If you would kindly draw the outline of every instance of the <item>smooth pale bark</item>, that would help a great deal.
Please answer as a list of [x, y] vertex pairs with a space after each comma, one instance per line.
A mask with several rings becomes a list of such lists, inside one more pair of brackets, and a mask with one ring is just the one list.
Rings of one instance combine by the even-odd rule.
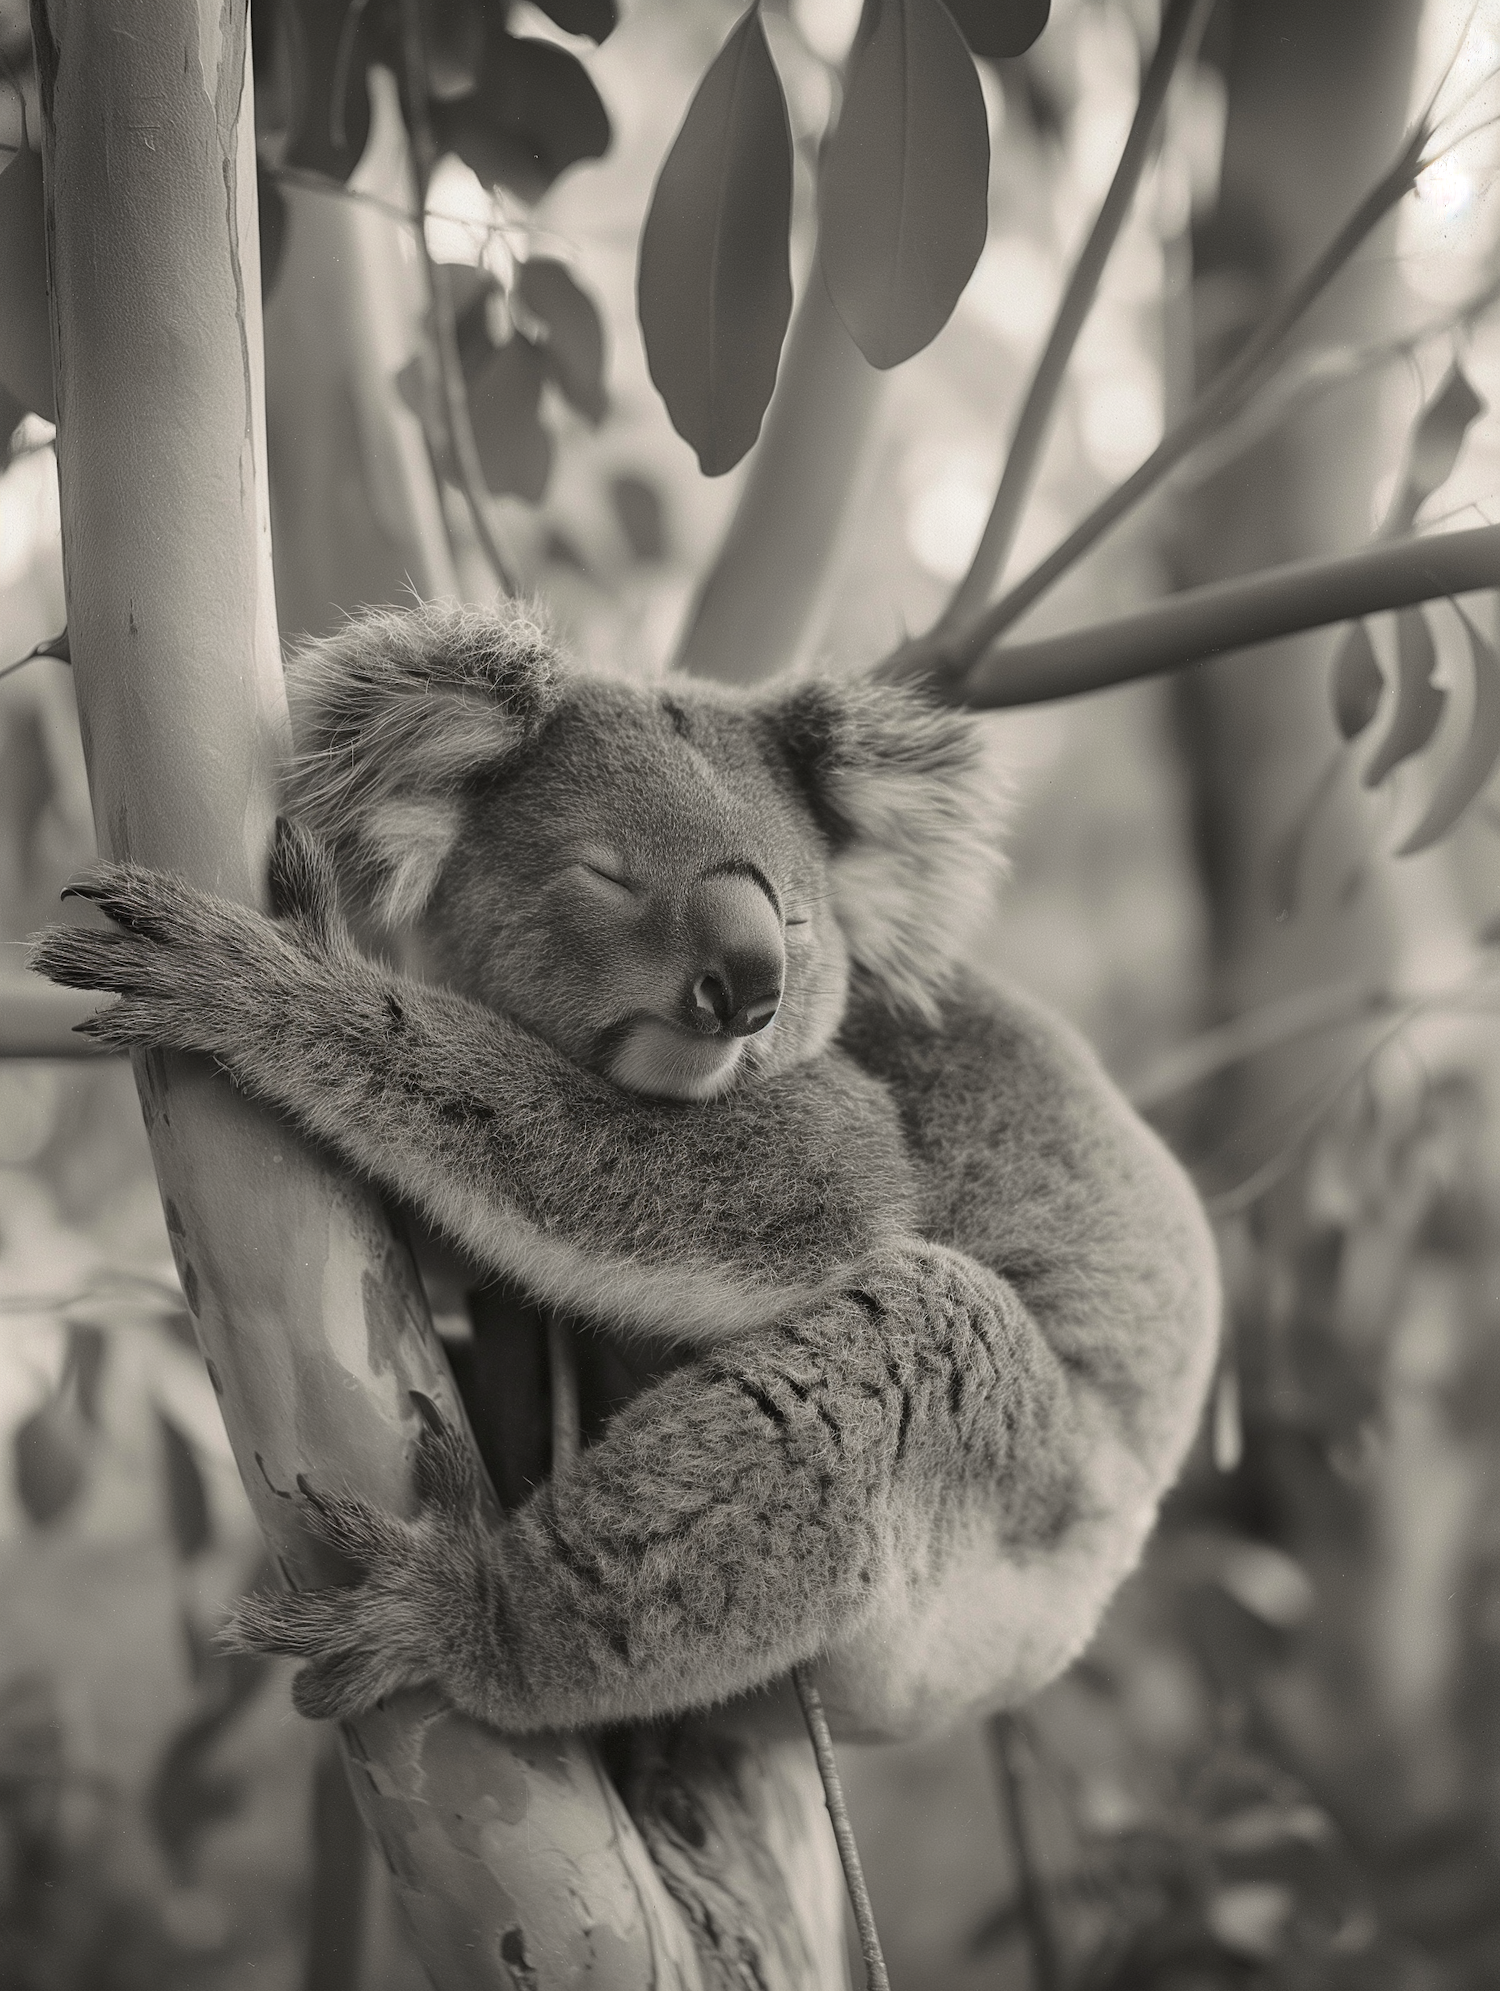
[[[52, 0], [33, 11], [43, 89], [63, 525], [74, 664], [100, 849], [178, 870], [221, 893], [258, 902], [286, 731], [267, 521], [254, 167], [243, 5], [172, 0]], [[411, 1265], [365, 1191], [340, 1178], [200, 1060], [150, 1057], [136, 1073], [178, 1268], [253, 1506], [282, 1567], [293, 1580], [323, 1579], [296, 1523], [295, 1476], [329, 1477], [408, 1511], [417, 1392], [460, 1415]], [[346, 1731], [359, 1800], [378, 1836], [429, 1972], [441, 1986], [508, 1987], [525, 1957], [538, 1985], [568, 1982], [590, 1966], [601, 1985], [698, 1984], [693, 1948], [618, 1797], [578, 1741], [514, 1746], [443, 1710], [430, 1695], [407, 1695]]]
[[414, 212], [415, 192], [393, 78], [378, 69], [373, 73], [371, 142], [346, 189], [297, 181], [285, 184], [286, 238], [279, 278], [265, 311], [270, 480], [278, 611], [285, 633], [320, 635], [338, 626], [352, 605], [405, 603], [459, 592], [421, 419], [397, 384], [407, 367], [422, 364], [426, 291], [414, 225], [402, 224], [392, 212]]
[[[1266, 313], [1278, 304], [1338, 224], [1385, 170], [1403, 132], [1419, 0], [1337, 0], [1315, 9], [1290, 0], [1268, 0], [1235, 14], [1218, 233], [1242, 255]], [[1182, 679], [1181, 706], [1192, 738], [1212, 896], [1222, 922], [1217, 942], [1227, 1009], [1263, 1002], [1308, 983], [1382, 974], [1392, 958], [1392, 909], [1377, 889], [1340, 914], [1281, 920], [1267, 883], [1274, 846], [1306, 798], [1336, 739], [1325, 682], [1331, 639], [1314, 633], [1244, 656], [1210, 663]], [[1178, 548], [1178, 579], [1185, 584], [1215, 583], [1311, 557], [1345, 557], [1363, 550], [1372, 532], [1371, 492], [1382, 467], [1381, 381], [1369, 377], [1330, 394], [1193, 493]], [[1326, 340], [1367, 335], [1397, 308], [1389, 222], [1364, 266], [1347, 274], [1319, 307], [1308, 336]], [[1325, 836], [1351, 863], [1364, 848], [1370, 827], [1364, 812], [1335, 805]], [[1287, 1083], [1302, 1069], [1301, 1054], [1287, 1062]]]

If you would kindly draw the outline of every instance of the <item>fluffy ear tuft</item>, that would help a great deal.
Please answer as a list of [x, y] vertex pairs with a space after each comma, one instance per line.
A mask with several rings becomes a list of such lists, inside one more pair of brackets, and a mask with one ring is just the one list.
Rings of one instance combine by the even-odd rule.
[[1008, 811], [1009, 785], [979, 721], [961, 711], [933, 706], [907, 690], [867, 683], [803, 685], [772, 709], [773, 725], [830, 844], [833, 905], [855, 964], [896, 1002], [930, 1019], [1003, 867], [1000, 842]]
[[363, 611], [336, 634], [302, 646], [288, 660], [287, 675], [296, 753], [286, 778], [286, 809], [335, 851], [341, 870], [383, 923], [397, 926], [418, 916], [430, 897], [459, 828], [460, 793], [476, 776], [504, 765], [528, 747], [560, 700], [560, 673], [555, 649], [540, 623], [523, 609], [490, 610], [439, 602], [415, 610]]

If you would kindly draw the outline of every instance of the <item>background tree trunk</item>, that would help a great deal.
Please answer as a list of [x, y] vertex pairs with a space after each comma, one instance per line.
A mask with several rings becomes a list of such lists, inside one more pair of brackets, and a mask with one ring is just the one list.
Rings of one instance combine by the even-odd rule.
[[[1446, 1139], [1426, 1106], [1427, 1086], [1494, 1089], [1490, 1022], [1425, 1038], [1391, 1094], [1388, 1067], [1378, 1068], [1363, 1131], [1330, 1149], [1300, 1139], [1310, 1101], [1377, 1033], [1369, 1024], [1311, 1036], [1255, 1059], [1215, 1101], [1219, 1185], [1243, 1178], [1284, 1147], [1289, 1172], [1252, 1214], [1256, 1279], [1238, 1292], [1249, 1423], [1246, 1458], [1229, 1495], [1314, 1573], [1325, 1699], [1320, 1709], [1258, 1708], [1292, 1758], [1381, 1851], [1421, 1814], [1453, 1805], [1463, 1784], [1448, 1729], [1466, 1593], [1462, 1575], [1485, 1478], [1451, 1405], [1475, 1329], [1471, 1248], [1421, 1244], [1440, 1208], [1430, 1187], [1402, 1214], [1403, 1142]], [[1408, 865], [1381, 856], [1389, 825], [1348, 764], [1321, 801], [1293, 868], [1286, 843], [1337, 746], [1327, 693], [1334, 634], [1304, 636], [1184, 674], [1175, 693], [1191, 764], [1220, 1010], [1229, 1015], [1319, 984], [1433, 983], [1460, 971], [1471, 948], [1445, 844]], [[1312, 8], [1290, 0], [1236, 6], [1226, 48], [1230, 109], [1219, 216], [1199, 264], [1199, 299], [1227, 301], [1238, 286], [1273, 300], [1392, 154], [1406, 119], [1420, 6], [1416, 0], [1344, 0]], [[1181, 578], [1196, 582], [1306, 554], [1349, 551], [1375, 530], [1374, 488], [1395, 441], [1379, 376], [1347, 384], [1195, 493], [1181, 547]], [[1368, 338], [1393, 324], [1403, 301], [1390, 224], [1370, 257], [1349, 272], [1320, 313], [1312, 336]], [[1374, 1460], [1355, 1472], [1351, 1449], [1379, 1428]], [[1368, 1544], [1354, 1552], [1347, 1530], [1362, 1505]], [[1310, 1381], [1319, 1360], [1333, 1360], [1345, 1380]], [[1294, 911], [1283, 903], [1289, 868], [1299, 874]]]

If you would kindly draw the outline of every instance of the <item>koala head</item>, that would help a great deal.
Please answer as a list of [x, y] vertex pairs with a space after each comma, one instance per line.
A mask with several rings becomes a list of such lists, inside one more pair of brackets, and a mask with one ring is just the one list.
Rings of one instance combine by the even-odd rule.
[[288, 667], [297, 755], [288, 775], [288, 806], [333, 848], [358, 927], [404, 963], [518, 1019], [572, 1059], [642, 1094], [706, 1100], [738, 1080], [785, 1069], [822, 1050], [838, 1028], [854, 975], [896, 1004], [930, 1016], [997, 865], [998, 796], [975, 722], [891, 688], [810, 682], [776, 695], [745, 696], [681, 680], [652, 688], [567, 672], [544, 633], [523, 614], [441, 607], [367, 615], [299, 653]]

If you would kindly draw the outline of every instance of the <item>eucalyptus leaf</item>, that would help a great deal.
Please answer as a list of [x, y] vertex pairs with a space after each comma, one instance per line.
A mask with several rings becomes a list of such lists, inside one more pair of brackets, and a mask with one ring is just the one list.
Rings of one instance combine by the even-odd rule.
[[1456, 362], [1430, 401], [1423, 408], [1412, 433], [1403, 479], [1382, 528], [1390, 537], [1410, 530], [1422, 505], [1452, 475], [1470, 425], [1486, 411], [1486, 406]]
[[1431, 847], [1453, 828], [1467, 807], [1488, 783], [1500, 761], [1500, 660], [1494, 648], [1465, 615], [1468, 663], [1473, 677], [1473, 703], [1468, 733], [1461, 749], [1441, 777], [1420, 822], [1399, 847], [1397, 855], [1409, 856]]
[[456, 153], [486, 184], [506, 186], [530, 202], [539, 198], [571, 165], [604, 155], [612, 136], [608, 116], [591, 78], [575, 56], [552, 42], [500, 33], [490, 35], [477, 89], [471, 95], [433, 107], [434, 129], [443, 147]]
[[540, 348], [518, 334], [484, 360], [468, 381], [469, 413], [486, 485], [493, 494], [511, 493], [535, 505], [543, 497], [551, 470], [554, 442], [538, 417], [539, 400], [548, 367]]
[[618, 11], [614, 0], [534, 0], [540, 11], [566, 32], [588, 37], [598, 43], [605, 40], [617, 25]]
[[87, 1472], [89, 1433], [74, 1401], [65, 1394], [51, 1397], [17, 1427], [12, 1437], [13, 1484], [22, 1509], [35, 1527], [46, 1527], [64, 1518], [82, 1492]]
[[1048, 22], [1051, 0], [947, 0], [948, 7], [973, 54], [992, 59], [1013, 58], [1022, 55], [1037, 39]]
[[45, 242], [45, 215], [42, 166], [40, 155], [22, 149], [0, 175], [0, 381], [22, 408], [55, 422], [56, 408], [52, 374]]
[[1375, 717], [1384, 688], [1384, 678], [1364, 622], [1356, 622], [1349, 627], [1335, 657], [1330, 676], [1330, 690], [1336, 724], [1343, 738], [1348, 742], [1359, 736]]
[[159, 1409], [157, 1413], [162, 1452], [165, 1504], [172, 1538], [180, 1559], [188, 1561], [213, 1544], [213, 1529], [207, 1491], [194, 1448], [174, 1420]]
[[1397, 617], [1397, 681], [1395, 706], [1387, 733], [1362, 776], [1365, 787], [1376, 788], [1395, 767], [1421, 750], [1432, 737], [1444, 709], [1447, 694], [1431, 682], [1437, 657], [1427, 619], [1421, 607], [1402, 610]]
[[892, 368], [926, 346], [948, 320], [980, 256], [988, 227], [989, 136], [983, 96], [970, 52], [942, 0], [874, 0], [874, 20], [856, 49], [842, 113], [827, 153], [820, 183], [820, 253], [822, 270], [838, 314], [866, 359], [879, 369]]
[[369, 13], [326, 4], [326, 0], [285, 0], [296, 54], [296, 83], [286, 164], [346, 182], [366, 148], [371, 118], [367, 68], [374, 53]]
[[786, 107], [757, 8], [752, 7], [737, 24], [705, 74], [659, 175], [641, 236], [637, 302], [649, 369], [678, 432], [693, 446], [705, 475], [723, 474], [742, 458], [755, 441], [774, 385], [792, 302], [789, 249], [793, 146]]
[[521, 265], [516, 286], [522, 304], [547, 328], [544, 355], [548, 371], [566, 400], [591, 423], [599, 424], [609, 410], [604, 381], [604, 331], [598, 308], [563, 264], [551, 258], [533, 257]]

